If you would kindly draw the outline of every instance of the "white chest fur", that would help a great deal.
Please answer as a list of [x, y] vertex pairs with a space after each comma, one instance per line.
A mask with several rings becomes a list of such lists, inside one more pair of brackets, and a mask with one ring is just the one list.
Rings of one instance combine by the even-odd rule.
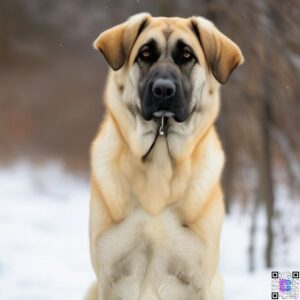
[[134, 300], [153, 299], [170, 299], [174, 300], [195, 299], [201, 287], [201, 259], [203, 246], [199, 238], [190, 229], [183, 227], [169, 207], [156, 217], [148, 215], [143, 209], [138, 209], [122, 222], [106, 231], [97, 242], [97, 253], [100, 264], [100, 272], [99, 276], [101, 287], [102, 299], [130, 299]]

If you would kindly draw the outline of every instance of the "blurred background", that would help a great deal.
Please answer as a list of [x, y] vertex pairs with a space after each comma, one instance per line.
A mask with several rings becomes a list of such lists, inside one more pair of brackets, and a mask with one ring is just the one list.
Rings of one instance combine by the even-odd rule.
[[237, 69], [222, 90], [222, 110], [217, 125], [226, 152], [227, 162], [223, 177], [227, 214], [224, 227], [221, 262], [227, 288], [226, 299], [248, 299], [265, 300], [270, 298], [270, 270], [300, 270], [300, 132], [300, 73], [300, 1], [248, 0], [241, 1], [219, 0], [155, 0], [151, 1], [139, 0], [76, 0], [53, 1], [47, 0], [0, 0], [0, 226], [0, 299], [80, 299], [93, 276], [88, 255], [87, 223], [89, 192], [88, 180], [89, 166], [89, 147], [103, 115], [102, 94], [107, 67], [103, 57], [90, 46], [100, 32], [127, 19], [132, 14], [147, 11], [154, 15], [187, 17], [193, 15], [201, 15], [213, 21], [220, 29], [240, 46], [245, 57], [245, 64]]

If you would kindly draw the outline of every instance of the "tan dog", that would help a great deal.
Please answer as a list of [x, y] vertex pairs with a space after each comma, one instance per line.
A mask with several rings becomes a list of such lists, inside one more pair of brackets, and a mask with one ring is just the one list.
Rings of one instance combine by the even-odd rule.
[[190, 300], [223, 300], [222, 281], [218, 275], [219, 243], [224, 211], [220, 179], [224, 161], [223, 151], [214, 127], [219, 108], [219, 85], [226, 82], [232, 71], [244, 60], [238, 46], [225, 36], [209, 21], [201, 17], [183, 18], [155, 18], [147, 14], [137, 14], [127, 21], [104, 32], [94, 41], [94, 46], [102, 52], [111, 68], [105, 90], [106, 115], [91, 148], [92, 194], [90, 209], [90, 244], [92, 264], [97, 278], [97, 284], [89, 291], [87, 299], [114, 299], [135, 300], [139, 299]]

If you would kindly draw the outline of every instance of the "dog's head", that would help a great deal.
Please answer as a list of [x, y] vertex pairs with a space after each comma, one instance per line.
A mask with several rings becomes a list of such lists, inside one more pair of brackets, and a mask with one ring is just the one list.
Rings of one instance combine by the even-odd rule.
[[133, 16], [129, 20], [102, 33], [94, 42], [94, 46], [102, 52], [111, 68], [114, 70], [116, 86], [123, 104], [134, 114], [146, 121], [156, 120], [163, 115], [172, 119], [172, 126], [189, 123], [194, 113], [206, 114], [207, 108], [213, 105], [209, 100], [214, 94], [218, 94], [219, 83], [225, 83], [234, 69], [243, 62], [243, 57], [237, 45], [224, 35], [209, 21], [201, 17], [181, 18], [166, 18], [160, 17], [156, 18], [144, 13]]

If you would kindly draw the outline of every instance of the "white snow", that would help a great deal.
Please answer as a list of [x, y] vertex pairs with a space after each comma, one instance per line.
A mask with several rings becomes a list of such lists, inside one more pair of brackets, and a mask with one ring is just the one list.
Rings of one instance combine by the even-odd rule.
[[[80, 300], [94, 278], [89, 258], [88, 229], [89, 179], [72, 176], [63, 170], [59, 163], [50, 163], [41, 167], [33, 167], [25, 162], [19, 162], [15, 166], [0, 170], [0, 300]], [[226, 300], [265, 300], [270, 299], [270, 290], [271, 286], [270, 271], [263, 268], [263, 252], [265, 239], [264, 232], [264, 216], [261, 210], [258, 219], [258, 226], [256, 262], [257, 272], [248, 274], [248, 250], [250, 217], [236, 213], [226, 217], [223, 232], [220, 268], [225, 280], [226, 294]], [[288, 255], [285, 265], [277, 270], [300, 270], [300, 243], [299, 238], [290, 239]]]
[[0, 171], [0, 300], [55, 300], [82, 299], [85, 290], [94, 278], [90, 265], [88, 243], [88, 209], [89, 195], [88, 182], [79, 178], [75, 178], [65, 174], [58, 164], [51, 164], [42, 168], [34, 169], [24, 162], [11, 169]]

